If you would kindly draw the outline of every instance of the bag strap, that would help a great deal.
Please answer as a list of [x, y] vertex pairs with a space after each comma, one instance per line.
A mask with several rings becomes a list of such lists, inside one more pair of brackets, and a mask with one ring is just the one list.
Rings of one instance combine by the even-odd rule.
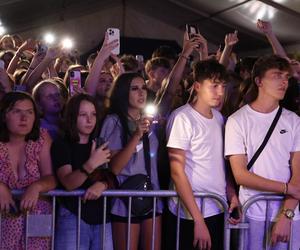
[[248, 172], [250, 169], [253, 165], [263, 150], [272, 134], [277, 123], [279, 119], [282, 112], [282, 107], [280, 106], [272, 123], [262, 143], [255, 153], [250, 161], [247, 165]]
[[145, 162], [145, 166], [147, 173], [147, 174], [150, 178], [151, 180], [151, 165], [150, 148], [149, 138], [148, 135], [149, 135], [148, 133], [144, 133], [143, 138], [142, 136], [143, 144], [144, 158]]

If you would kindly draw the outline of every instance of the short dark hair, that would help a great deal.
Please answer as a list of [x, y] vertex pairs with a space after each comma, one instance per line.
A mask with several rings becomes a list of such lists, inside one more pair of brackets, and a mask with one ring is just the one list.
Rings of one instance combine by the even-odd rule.
[[71, 142], [79, 142], [80, 138], [79, 139], [79, 134], [77, 126], [77, 120], [79, 112], [81, 102], [83, 101], [87, 101], [91, 103], [95, 106], [96, 114], [96, 123], [95, 127], [92, 132], [89, 139], [90, 141], [94, 139], [98, 136], [99, 130], [100, 118], [99, 120], [100, 114], [100, 112], [96, 102], [95, 98], [87, 94], [79, 94], [71, 97], [68, 102], [66, 106], [66, 110], [65, 110], [63, 122], [65, 135], [67, 140]]
[[248, 92], [249, 99], [248, 99], [247, 103], [250, 103], [256, 99], [258, 95], [258, 87], [255, 81], [256, 76], [257, 77], [262, 78], [267, 71], [271, 69], [277, 69], [291, 72], [291, 68], [289, 63], [286, 59], [281, 57], [277, 55], [267, 55], [269, 56], [264, 56], [259, 58], [255, 63], [252, 70], [251, 77], [252, 82]]
[[201, 61], [196, 63], [193, 67], [193, 75], [194, 81], [196, 81], [200, 82], [200, 83], [206, 79], [217, 79], [222, 81], [226, 81], [228, 77], [226, 69], [224, 66], [214, 59], [210, 59], [210, 60]]
[[132, 55], [125, 55], [127, 54], [121, 56], [123, 57], [120, 58], [120, 62], [121, 61], [126, 72], [130, 71], [131, 72], [137, 72], [138, 70], [138, 62], [134, 56]]
[[154, 58], [150, 58], [152, 59], [148, 60], [145, 66], [145, 70], [147, 74], [152, 70], [156, 70], [158, 67], [162, 67], [168, 69], [170, 69], [170, 64], [167, 58], [161, 57], [156, 57]]
[[177, 54], [175, 50], [171, 47], [166, 45], [163, 45], [158, 48], [154, 50], [151, 57], [153, 58], [158, 57], [163, 57], [168, 59], [175, 60], [177, 59]]
[[40, 134], [40, 123], [36, 106], [34, 101], [32, 97], [28, 94], [24, 92], [7, 92], [3, 97], [0, 103], [0, 141], [3, 142], [8, 142], [9, 140], [9, 133], [8, 129], [6, 125], [6, 121], [5, 117], [7, 112], [8, 112], [13, 108], [17, 101], [27, 100], [31, 101], [34, 110], [35, 118], [31, 132], [25, 137], [25, 141], [31, 140], [35, 141], [39, 138]]

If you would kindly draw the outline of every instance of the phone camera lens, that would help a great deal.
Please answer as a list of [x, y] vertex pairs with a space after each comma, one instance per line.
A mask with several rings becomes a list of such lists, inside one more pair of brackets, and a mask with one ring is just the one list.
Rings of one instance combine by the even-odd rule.
[[74, 77], [74, 71], [71, 71], [70, 74], [71, 77]]

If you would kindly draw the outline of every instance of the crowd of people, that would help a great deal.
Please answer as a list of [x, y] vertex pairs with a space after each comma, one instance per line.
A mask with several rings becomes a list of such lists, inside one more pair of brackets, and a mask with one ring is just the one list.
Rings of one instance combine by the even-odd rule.
[[[265, 192], [284, 194], [284, 200], [271, 202], [269, 207], [272, 224], [264, 234], [264, 227], [266, 206], [264, 202], [258, 202], [248, 210], [247, 217], [250, 226], [247, 232], [247, 249], [263, 249], [266, 233], [271, 235], [269, 244], [272, 249], [287, 249], [289, 240], [293, 245], [293, 249], [300, 249], [300, 218], [298, 202], [300, 195], [300, 63], [285, 51], [276, 37], [269, 22], [257, 20], [257, 28], [266, 35], [275, 54], [258, 58], [252, 57], [239, 59], [233, 49], [239, 40], [237, 31], [226, 35], [223, 49], [209, 54], [206, 39], [201, 35], [184, 33], [182, 51], [178, 56], [170, 47], [162, 46], [154, 51], [151, 58], [144, 62], [137, 60], [134, 55], [116, 55], [111, 52], [119, 45], [117, 40], [109, 41], [107, 33], [99, 52], [90, 55], [85, 65], [79, 63], [78, 59], [60, 47], [41, 48], [43, 42], [32, 39], [23, 40], [19, 35], [4, 35], [0, 40], [0, 60], [4, 61], [0, 73], [0, 175], [1, 249], [24, 249], [26, 221], [26, 214], [51, 214], [56, 209], [55, 249], [76, 249], [77, 233], [78, 201], [76, 197], [60, 197], [57, 208], [53, 208], [50, 199], [40, 194], [57, 188], [69, 191], [83, 188], [80, 222], [80, 249], [101, 249], [103, 230], [105, 226], [105, 249], [126, 250], [128, 224], [128, 203], [122, 198], [108, 199], [108, 208], [104, 211], [102, 194], [106, 189], [117, 189], [127, 185], [130, 178], [144, 176], [153, 190], [175, 190], [180, 198], [157, 199], [155, 216], [150, 209], [143, 213], [133, 213], [130, 222], [130, 249], [151, 249], [152, 231], [156, 233], [154, 249], [176, 249], [177, 206], [180, 202], [180, 220], [179, 249], [223, 249], [224, 212], [217, 202], [206, 198], [203, 212], [200, 199], [194, 197], [193, 192], [208, 192], [218, 194], [228, 201], [230, 217], [228, 222], [235, 225], [241, 221], [241, 205], [254, 195]], [[28, 249], [50, 249], [52, 240], [48, 237], [28, 237]], [[260, 155], [253, 159], [269, 131], [272, 122], [277, 122]], [[157, 107], [157, 113], [150, 115], [144, 110], [149, 103]], [[18, 197], [11, 194], [13, 189], [23, 189], [24, 193]], [[103, 225], [103, 215], [106, 210], [106, 225]]]

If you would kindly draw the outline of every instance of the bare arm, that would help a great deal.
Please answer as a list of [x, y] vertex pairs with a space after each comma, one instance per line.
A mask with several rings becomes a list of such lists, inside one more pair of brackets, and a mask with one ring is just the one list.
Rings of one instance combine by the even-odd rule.
[[183, 49], [178, 59], [169, 75], [165, 80], [163, 85], [159, 91], [163, 93], [159, 96], [159, 100], [156, 100], [156, 102], [159, 106], [163, 107], [163, 115], [169, 111], [169, 108], [168, 110], [164, 110], [164, 106], [170, 108], [173, 96], [175, 95], [177, 87], [182, 79], [183, 74], [187, 61], [188, 57], [190, 56], [194, 49], [196, 49], [203, 41], [202, 36], [195, 35], [195, 37], [190, 40], [188, 39], [188, 35], [185, 31], [183, 45]]
[[26, 76], [23, 83], [27, 85], [27, 89], [30, 93], [34, 87], [39, 80], [40, 80], [43, 73], [47, 68], [50, 64], [58, 55], [60, 51], [60, 49], [58, 48], [49, 48], [46, 54], [46, 55], [40, 63], [32, 70], [30, 74], [26, 75]]
[[108, 38], [107, 34], [105, 34], [105, 38], [101, 49], [97, 55], [94, 62], [90, 72], [86, 80], [85, 86], [87, 93], [88, 93], [93, 96], [96, 94], [97, 84], [101, 75], [101, 71], [105, 62], [105, 61], [110, 55], [112, 50], [118, 46], [118, 44], [117, 40], [111, 41], [113, 42], [108, 43]]
[[284, 58], [288, 58], [286, 53], [284, 49], [274, 33], [273, 34], [271, 23], [269, 22], [258, 19], [257, 24], [257, 28], [266, 35], [267, 38], [272, 47], [273, 51], [274, 54], [280, 56]]
[[208, 246], [209, 250], [211, 246], [211, 241], [210, 236], [202, 215], [196, 203], [190, 183], [186, 175], [184, 170], [185, 166], [185, 153], [183, 149], [168, 148], [168, 152], [170, 161], [171, 173], [171, 177], [175, 185], [177, 193], [190, 213], [194, 221], [194, 245], [195, 247], [198, 243], [198, 247], [203, 246]]
[[[231, 166], [236, 182], [241, 185], [254, 189], [263, 191], [279, 193], [283, 193], [285, 188], [285, 182], [275, 181], [259, 176], [247, 170], [247, 159], [246, 155], [238, 154], [240, 155], [233, 155], [229, 156]], [[296, 198], [300, 198], [300, 188], [295, 184], [290, 182], [288, 185], [288, 194], [293, 196]]]
[[[278, 214], [278, 219], [272, 231], [271, 241], [273, 245], [280, 241], [289, 241], [290, 237], [291, 224], [291, 220], [289, 219], [280, 211], [279, 216]], [[296, 152], [291, 154], [291, 168], [292, 176], [290, 182], [292, 184], [300, 186], [300, 152]], [[296, 207], [298, 205], [299, 201], [288, 195], [285, 198], [282, 209], [290, 209], [294, 210]]]
[[30, 39], [28, 39], [19, 47], [14, 56], [10, 62], [7, 69], [7, 73], [13, 75], [17, 67], [19, 59], [23, 51], [29, 50], [34, 48], [36, 43], [34, 40]]
[[236, 29], [234, 33], [230, 33], [225, 36], [225, 46], [220, 58], [219, 63], [224, 65], [226, 67], [228, 64], [229, 58], [231, 54], [232, 50], [234, 46], [238, 41], [237, 33], [238, 34], [237, 30]]
[[113, 173], [117, 175], [118, 175], [127, 164], [135, 151], [136, 151], [136, 147], [140, 141], [144, 133], [149, 131], [149, 127], [150, 123], [147, 119], [144, 119], [138, 123], [137, 129], [124, 148], [117, 152], [113, 152], [111, 161], [110, 165]]
[[[73, 171], [71, 165], [69, 164], [65, 164], [67, 165], [62, 166], [56, 171], [57, 173], [58, 178], [63, 185], [67, 190], [73, 190], [79, 187], [87, 180], [88, 176], [86, 173], [82, 172], [78, 169]], [[91, 173], [99, 166], [109, 161], [110, 153], [110, 151], [106, 148], [107, 144], [102, 145], [98, 148], [96, 150], [96, 146], [94, 141], [93, 144], [91, 151], [91, 154], [89, 158], [83, 166], [83, 168], [86, 172], [90, 174]]]

